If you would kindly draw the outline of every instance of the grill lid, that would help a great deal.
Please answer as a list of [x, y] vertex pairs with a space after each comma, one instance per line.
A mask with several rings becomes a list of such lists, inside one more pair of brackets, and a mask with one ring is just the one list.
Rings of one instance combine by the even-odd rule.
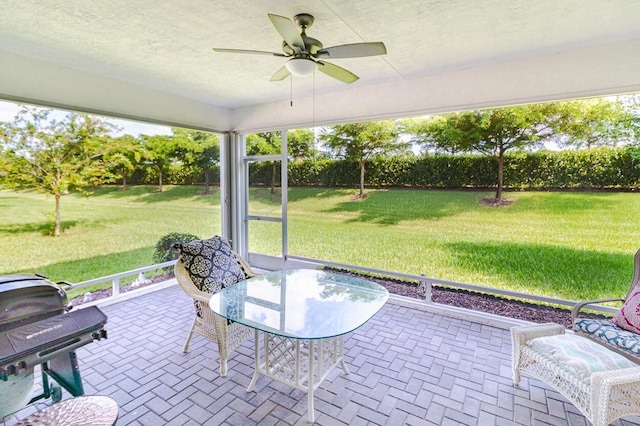
[[70, 309], [67, 296], [64, 290], [44, 277], [36, 275], [24, 275], [15, 274], [0, 276], [0, 332], [27, 323], [36, 321], [53, 316], [61, 314]]

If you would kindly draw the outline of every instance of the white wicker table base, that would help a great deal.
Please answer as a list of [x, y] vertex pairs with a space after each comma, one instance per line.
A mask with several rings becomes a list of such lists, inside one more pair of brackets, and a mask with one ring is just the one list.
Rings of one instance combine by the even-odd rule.
[[[335, 366], [340, 363], [345, 374], [350, 374], [343, 360], [343, 336], [314, 340], [304, 340], [289, 338], [255, 330], [255, 360], [254, 375], [247, 389], [248, 392], [253, 391], [259, 376], [263, 375], [289, 385], [307, 393], [308, 405], [308, 420], [313, 423], [315, 419], [314, 398], [314, 392]], [[260, 340], [262, 340], [263, 353], [261, 358], [260, 349]]]
[[[605, 426], [623, 416], [640, 414], [640, 366], [636, 367], [592, 373], [588, 380], [579, 379], [577, 375], [569, 366], [561, 364], [551, 359], [547, 354], [543, 354], [529, 347], [526, 342], [538, 337], [557, 335], [565, 333], [565, 328], [559, 324], [548, 323], [530, 326], [519, 326], [511, 328], [512, 344], [512, 369], [514, 386], [519, 384], [521, 373], [537, 378], [554, 388], [572, 403], [596, 426]], [[594, 345], [598, 343], [588, 341]]]

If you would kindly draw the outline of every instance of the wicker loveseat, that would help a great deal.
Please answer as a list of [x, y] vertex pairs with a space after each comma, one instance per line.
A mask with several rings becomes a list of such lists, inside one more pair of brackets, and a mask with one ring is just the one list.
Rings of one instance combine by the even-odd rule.
[[[229, 242], [221, 237], [215, 237], [209, 240], [195, 241], [188, 247], [182, 247], [182, 251], [174, 268], [175, 276], [180, 287], [194, 302], [194, 319], [183, 348], [186, 354], [193, 334], [200, 335], [217, 343], [220, 359], [220, 376], [227, 376], [227, 361], [230, 353], [243, 343], [254, 335], [253, 330], [245, 326], [230, 322], [214, 313], [209, 307], [209, 302], [211, 295], [221, 288], [235, 284], [239, 280], [250, 278], [256, 275], [246, 261], [230, 248]], [[186, 249], [193, 249], [192, 245], [196, 245], [196, 250], [202, 255], [194, 261], [187, 258]], [[220, 273], [221, 268], [227, 271], [229, 267], [237, 268], [234, 279], [228, 280], [229, 274]], [[189, 267], [197, 271], [196, 276], [189, 272]], [[195, 285], [194, 280], [200, 282], [200, 286]], [[202, 242], [205, 246], [201, 247]]]
[[[637, 363], [640, 363], [640, 337], [639, 330], [631, 324], [627, 324], [623, 315], [626, 305], [630, 305], [626, 316], [633, 315], [633, 311], [637, 310], [640, 299], [640, 249], [634, 256], [634, 272], [628, 292], [625, 298], [614, 298], [585, 301], [577, 304], [572, 311], [572, 318], [573, 328], [576, 333], [597, 342]], [[625, 302], [622, 308], [613, 321], [606, 319], [599, 319], [581, 318], [580, 313], [584, 308], [597, 304], [616, 301]], [[635, 322], [632, 318], [630, 322]]]

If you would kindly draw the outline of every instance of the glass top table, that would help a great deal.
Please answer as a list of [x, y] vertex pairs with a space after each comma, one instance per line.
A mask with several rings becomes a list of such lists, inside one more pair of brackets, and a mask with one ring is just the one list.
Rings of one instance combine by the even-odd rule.
[[215, 313], [235, 322], [269, 333], [297, 339], [319, 339], [339, 336], [355, 330], [371, 318], [384, 304], [388, 298], [388, 291], [379, 284], [364, 279], [309, 269], [275, 271], [246, 280], [227, 288], [213, 295], [210, 301], [210, 307]]
[[[308, 393], [309, 421], [314, 422], [313, 392], [332, 369], [340, 362], [344, 373], [349, 374], [343, 356], [343, 336], [362, 326], [378, 312], [388, 299], [388, 291], [379, 284], [360, 278], [308, 269], [295, 269], [270, 272], [238, 283], [222, 290], [211, 297], [209, 304], [214, 313], [255, 330], [255, 366], [254, 375], [247, 391], [252, 391], [260, 374], [281, 381]], [[260, 357], [260, 335], [264, 352]]]

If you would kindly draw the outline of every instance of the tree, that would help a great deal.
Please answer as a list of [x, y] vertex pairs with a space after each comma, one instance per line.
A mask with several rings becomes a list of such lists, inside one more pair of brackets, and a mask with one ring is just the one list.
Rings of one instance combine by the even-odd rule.
[[158, 192], [163, 192], [163, 175], [168, 172], [168, 169], [172, 162], [175, 155], [176, 149], [175, 143], [171, 136], [156, 135], [152, 136], [146, 135], [141, 135], [142, 144], [144, 148], [145, 156], [145, 163], [154, 168], [157, 174], [158, 180]]
[[[293, 160], [299, 160], [313, 157], [318, 153], [314, 146], [314, 132], [308, 129], [297, 129], [287, 132], [287, 153], [289, 158]], [[246, 150], [248, 155], [277, 155], [282, 153], [282, 145], [281, 132], [276, 131], [272, 132], [261, 132], [247, 135], [246, 142]], [[272, 161], [272, 180], [270, 193], [273, 195], [275, 191], [277, 172], [277, 162]]]
[[294, 160], [301, 160], [313, 158], [317, 155], [317, 150], [314, 145], [315, 141], [315, 136], [313, 131], [308, 129], [298, 129], [287, 132], [287, 139], [288, 155]]
[[12, 123], [5, 124], [0, 135], [2, 158], [0, 165], [3, 169], [4, 182], [8, 187], [19, 188], [29, 188], [47, 194], [53, 195], [55, 202], [55, 224], [53, 235], [59, 237], [61, 230], [60, 205], [61, 197], [73, 189], [83, 192], [89, 187], [98, 185], [111, 180], [115, 177], [110, 171], [111, 164], [104, 160], [113, 147], [108, 133], [116, 129], [114, 125], [101, 119], [84, 114], [69, 113], [60, 121], [50, 118], [51, 110], [23, 107]]
[[[3, 141], [0, 145], [0, 185], [9, 185], [8, 178], [8, 172], [10, 165], [10, 158], [9, 160], [10, 153], [9, 149], [7, 145], [4, 141], [3, 136], [1, 136], [0, 141]], [[10, 123], [0, 122], [0, 135], [5, 135], [9, 128]]]
[[173, 128], [172, 132], [175, 145], [175, 150], [174, 154], [182, 162], [184, 166], [195, 166], [203, 172], [205, 179], [205, 194], [211, 193], [210, 189], [211, 175], [215, 165], [219, 164], [220, 158], [220, 144], [218, 135], [213, 133], [179, 128]]
[[[246, 141], [246, 150], [248, 155], [276, 155], [282, 153], [282, 144], [280, 132], [259, 132], [247, 136]], [[271, 195], [275, 194], [275, 190], [277, 173], [277, 162], [272, 160], [272, 180], [270, 190]]]
[[452, 134], [459, 149], [476, 151], [493, 157], [496, 161], [498, 166], [495, 202], [500, 203], [502, 199], [504, 176], [504, 155], [508, 150], [539, 147], [546, 141], [555, 137], [555, 130], [564, 125], [567, 119], [567, 109], [557, 103], [545, 103], [495, 109], [481, 110], [443, 115], [435, 118], [440, 121], [435, 126], [425, 126], [424, 129], [434, 129], [426, 137], [434, 140], [445, 139]]
[[[287, 154], [291, 160], [298, 160], [311, 158], [318, 154], [314, 146], [315, 138], [313, 131], [308, 129], [296, 129], [287, 132]], [[282, 148], [281, 132], [259, 132], [247, 136], [246, 144], [247, 155], [270, 155], [281, 154]]]
[[462, 117], [461, 113], [458, 113], [445, 116], [437, 116], [426, 118], [406, 119], [401, 122], [402, 132], [411, 136], [410, 143], [420, 145], [425, 153], [430, 151], [447, 153], [452, 155], [469, 149], [466, 143], [465, 136], [466, 132], [454, 123]]
[[507, 151], [515, 149], [531, 149], [539, 147], [546, 141], [562, 141], [566, 145], [580, 147], [608, 145], [632, 141], [639, 133], [638, 117], [630, 112], [628, 107], [621, 102], [615, 102], [604, 99], [593, 99], [577, 101], [539, 104], [447, 114], [421, 120], [403, 121], [407, 133], [415, 135], [413, 140], [420, 143], [428, 149], [445, 150], [450, 153], [471, 150], [492, 156], [498, 164], [495, 203], [501, 203], [504, 177], [504, 156]]
[[637, 116], [633, 115], [633, 98], [614, 101], [603, 98], [582, 100], [563, 103], [562, 107], [566, 109], [567, 118], [558, 131], [565, 136], [560, 144], [571, 147], [580, 148], [589, 148], [603, 146], [610, 146], [614, 147], [618, 145], [633, 142], [640, 133], [640, 124]]
[[365, 164], [372, 157], [378, 155], [404, 154], [408, 153], [410, 144], [397, 141], [398, 128], [395, 122], [391, 121], [374, 121], [376, 122], [356, 123], [332, 126], [324, 130], [321, 137], [326, 147], [333, 151], [336, 156], [357, 162], [360, 170], [360, 185], [358, 198], [364, 198]]
[[127, 176], [134, 171], [145, 155], [145, 150], [138, 139], [130, 135], [124, 135], [117, 138], [113, 139], [114, 148], [106, 157], [109, 163], [113, 164], [113, 169], [122, 180], [122, 189], [124, 192], [127, 188]]

